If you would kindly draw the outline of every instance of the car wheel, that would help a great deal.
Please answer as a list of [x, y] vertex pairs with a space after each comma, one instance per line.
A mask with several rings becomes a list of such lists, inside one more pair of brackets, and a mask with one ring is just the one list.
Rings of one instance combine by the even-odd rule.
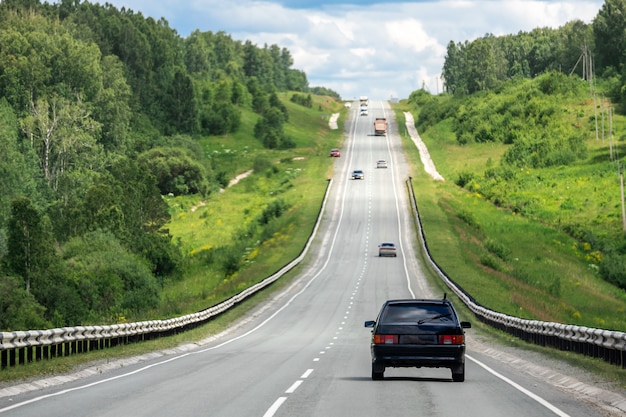
[[382, 380], [384, 377], [384, 373], [385, 367], [380, 365], [372, 364], [372, 380]]
[[454, 382], [464, 382], [465, 378], [465, 368], [464, 364], [462, 364], [452, 369], [452, 378]]

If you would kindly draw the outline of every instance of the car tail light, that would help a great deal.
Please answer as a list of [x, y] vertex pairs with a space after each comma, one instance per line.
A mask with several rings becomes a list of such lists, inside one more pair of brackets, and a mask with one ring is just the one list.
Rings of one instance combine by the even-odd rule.
[[373, 336], [373, 340], [374, 344], [398, 344], [398, 336], [396, 335], [388, 335], [376, 334]]
[[439, 335], [438, 340], [439, 338], [439, 344], [448, 345], [460, 345], [464, 343], [464, 335]]

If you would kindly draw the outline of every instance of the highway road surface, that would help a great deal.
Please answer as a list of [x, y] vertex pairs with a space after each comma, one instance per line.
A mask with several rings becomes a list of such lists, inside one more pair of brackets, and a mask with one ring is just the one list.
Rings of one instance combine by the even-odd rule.
[[[99, 373], [38, 389], [31, 389], [0, 397], [0, 416], [93, 417], [147, 416], [152, 417], [301, 417], [430, 416], [496, 417], [509, 416], [540, 417], [562, 416], [581, 417], [617, 415], [606, 403], [595, 404], [592, 397], [609, 393], [567, 387], [567, 383], [554, 384], [544, 374], [557, 371], [517, 358], [500, 355], [469, 329], [465, 383], [454, 383], [448, 369], [387, 369], [384, 381], [372, 381], [369, 350], [370, 330], [363, 326], [365, 320], [373, 320], [384, 301], [391, 298], [429, 298], [443, 296], [431, 290], [421, 272], [422, 266], [414, 255], [417, 249], [404, 183], [408, 174], [395, 121], [387, 102], [370, 102], [368, 116], [359, 116], [355, 105], [346, 121], [346, 138], [340, 158], [336, 158], [330, 198], [325, 211], [322, 226], [301, 274], [290, 286], [237, 326], [220, 336], [200, 343], [192, 349], [161, 354]], [[399, 249], [397, 258], [378, 258], [378, 244], [384, 241], [394, 241]], [[373, 136], [374, 117], [386, 117], [390, 122], [388, 136]], [[355, 168], [365, 171], [364, 180], [352, 180], [350, 174]], [[376, 169], [378, 159], [388, 160], [388, 168]], [[541, 372], [527, 372], [535, 366]]]

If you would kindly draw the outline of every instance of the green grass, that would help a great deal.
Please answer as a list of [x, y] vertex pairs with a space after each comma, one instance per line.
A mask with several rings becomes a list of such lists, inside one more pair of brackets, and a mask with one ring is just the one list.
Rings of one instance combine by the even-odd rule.
[[[229, 179], [260, 166], [262, 171], [255, 171], [235, 185], [204, 199], [196, 196], [168, 198], [173, 220], [166, 226], [188, 259], [187, 271], [182, 280], [169, 282], [164, 289], [162, 307], [152, 314], [162, 317], [184, 314], [206, 308], [227, 298], [270, 275], [296, 257], [303, 248], [315, 221], [332, 169], [332, 161], [328, 156], [329, 149], [337, 147], [342, 138], [342, 129], [329, 130], [327, 114], [344, 110], [341, 104], [325, 98], [315, 97], [313, 108], [308, 108], [289, 102], [286, 93], [282, 98], [289, 111], [289, 122], [284, 129], [297, 145], [293, 150], [266, 150], [249, 134], [253, 129], [248, 125], [256, 119], [248, 114], [243, 120], [249, 120], [232, 138], [204, 138], [203, 145], [206, 154], [211, 155], [213, 166], [228, 173]], [[212, 250], [232, 246], [227, 252], [239, 250], [235, 242], [246, 241], [243, 253], [234, 253], [242, 259], [241, 268], [231, 275], [201, 260], [211, 256]], [[275, 219], [262, 230], [257, 229], [258, 220], [268, 205], [278, 200], [290, 207], [279, 219]], [[244, 237], [255, 230], [258, 236], [252, 239]]]
[[[491, 309], [519, 317], [626, 331], [626, 292], [606, 283], [598, 276], [592, 253], [576, 240], [554, 225], [555, 212], [562, 216], [565, 210], [569, 222], [586, 222], [600, 230], [615, 228], [614, 219], [603, 210], [608, 204], [602, 202], [606, 195], [618, 190], [600, 175], [590, 181], [591, 173], [607, 172], [598, 155], [606, 155], [594, 140], [589, 144], [591, 151], [588, 163], [565, 168], [561, 167], [520, 173], [528, 182], [505, 184], [513, 197], [533, 201], [533, 213], [516, 214], [516, 210], [496, 206], [481, 193], [479, 186], [471, 192], [453, 184], [462, 171], [480, 176], [487, 167], [497, 164], [507, 147], [494, 144], [457, 145], [449, 120], [445, 121], [421, 133], [438, 170], [448, 181], [437, 183], [419, 171], [412, 174], [429, 247], [434, 258], [444, 271], [479, 302]], [[417, 154], [412, 143], [404, 141], [407, 154]], [[549, 183], [549, 187], [540, 187], [537, 178]], [[572, 208], [564, 208], [563, 201], [571, 201]], [[407, 111], [408, 105], [402, 104], [396, 110]], [[593, 195], [595, 203], [583, 203]], [[416, 161], [417, 171], [423, 170], [420, 163]], [[559, 196], [553, 196], [555, 188], [559, 190]]]
[[[434, 259], [443, 270], [484, 306], [514, 316], [606, 328], [626, 329], [625, 316], [626, 298], [624, 292], [600, 279], [584, 260], [584, 254], [577, 251], [572, 238], [541, 223], [496, 207], [489, 202], [454, 185], [452, 181], [440, 182], [432, 180], [425, 174], [417, 151], [407, 135], [402, 112], [412, 110], [405, 102], [394, 106], [405, 153], [410, 168], [427, 242]], [[605, 381], [626, 389], [626, 373], [620, 368], [598, 359], [529, 344], [480, 322], [445, 285], [432, 269], [425, 267], [425, 275], [433, 287], [449, 294], [463, 319], [473, 323], [472, 331], [501, 344], [519, 349], [522, 356], [525, 350], [541, 353], [559, 360], [563, 360], [592, 374]], [[453, 173], [463, 170], [479, 170], [490, 161], [497, 161], [504, 150], [493, 145], [463, 147], [457, 146], [448, 126], [438, 125], [423, 136], [439, 172], [447, 178]], [[498, 260], [505, 273], [481, 264], [481, 256], [490, 253], [487, 247], [506, 248], [508, 261], [501, 260], [495, 253], [490, 254]], [[515, 267], [522, 263], [527, 270], [526, 280], [517, 278], [506, 272], [511, 265]], [[419, 250], [415, 255], [419, 257], [422, 265], [429, 265], [427, 260]], [[558, 296], [551, 294], [556, 289], [552, 283], [558, 278], [560, 285]]]

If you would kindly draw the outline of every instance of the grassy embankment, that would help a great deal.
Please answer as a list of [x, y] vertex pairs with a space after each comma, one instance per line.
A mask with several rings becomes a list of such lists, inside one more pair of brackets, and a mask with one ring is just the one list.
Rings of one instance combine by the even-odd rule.
[[[544, 183], [525, 187], [523, 193], [538, 203], [533, 216], [526, 216], [496, 206], [477, 192], [470, 192], [454, 184], [459, 174], [470, 172], [482, 175], [486, 167], [498, 162], [506, 149], [506, 145], [486, 144], [460, 145], [456, 142], [450, 120], [443, 121], [421, 135], [439, 172], [446, 178], [445, 182], [434, 181], [424, 173], [418, 154], [404, 127], [404, 111], [411, 111], [417, 120], [418, 110], [402, 101], [395, 109], [407, 156], [412, 165], [412, 176], [424, 229], [431, 253], [442, 269], [480, 303], [491, 309], [518, 317], [626, 331], [626, 292], [607, 283], [599, 277], [594, 260], [598, 255], [585, 250], [585, 242], [578, 242], [559, 228], [559, 221], [571, 223], [584, 218], [591, 219], [597, 234], [605, 227], [615, 228], [615, 214], [619, 211], [619, 181], [616, 170], [610, 175], [605, 175], [608, 145], [596, 140], [593, 133], [587, 142], [590, 152], [587, 160], [576, 165], [538, 170], [527, 170], [523, 173], [529, 180]], [[489, 329], [473, 320], [477, 328], [496, 336], [502, 341], [567, 359], [626, 388], [626, 374], [621, 370], [602, 361], [568, 353], [534, 347]], [[572, 107], [582, 106], [585, 112], [594, 111], [588, 103], [568, 103]], [[471, 320], [471, 313], [462, 307], [463, 314]], [[433, 285], [443, 286], [433, 277]], [[625, 122], [618, 117], [618, 125]], [[603, 225], [600, 219], [608, 219]]]
[[[190, 259], [188, 271], [182, 282], [173, 282], [165, 288], [163, 307], [159, 314], [165, 317], [200, 310], [223, 300], [272, 274], [299, 254], [311, 231], [332, 171], [332, 163], [328, 156], [329, 148], [339, 146], [343, 129], [329, 130], [328, 123], [329, 114], [343, 110], [342, 103], [323, 97], [315, 97], [313, 108], [308, 108], [289, 102], [289, 94], [282, 94], [282, 98], [289, 111], [289, 120], [284, 132], [297, 143], [295, 148], [286, 150], [266, 150], [252, 134], [257, 115], [246, 113], [243, 125], [234, 136], [203, 138], [202, 144], [206, 157], [210, 158], [215, 171], [226, 172], [229, 179], [247, 173], [237, 184], [205, 199], [198, 197], [177, 197], [169, 200], [172, 211], [172, 220], [169, 225], [170, 233], [179, 241], [184, 254]], [[258, 221], [272, 204], [284, 208], [284, 212], [266, 222]]]

